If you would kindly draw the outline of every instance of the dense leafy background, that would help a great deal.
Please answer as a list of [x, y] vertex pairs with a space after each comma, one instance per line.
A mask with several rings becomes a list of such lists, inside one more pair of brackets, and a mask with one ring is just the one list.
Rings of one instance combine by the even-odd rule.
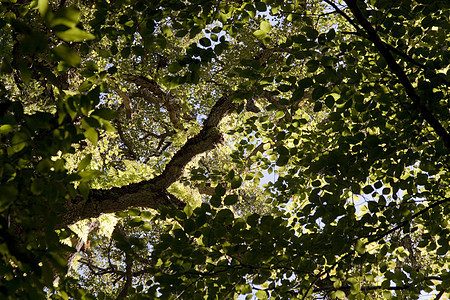
[[121, 299], [232, 299], [240, 296], [261, 299], [416, 299], [429, 292], [438, 300], [449, 296], [449, 165], [450, 7], [447, 1], [404, 0], [290, 1], [46, 1], [33, 1], [2, 1], [0, 8], [0, 182], [0, 294], [6, 299]]

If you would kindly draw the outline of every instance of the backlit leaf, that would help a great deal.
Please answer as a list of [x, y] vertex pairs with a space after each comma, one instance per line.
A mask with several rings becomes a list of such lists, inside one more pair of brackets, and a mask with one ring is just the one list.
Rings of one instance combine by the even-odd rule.
[[267, 36], [267, 33], [265, 31], [261, 30], [257, 30], [253, 32], [253, 35], [259, 39], [262, 39]]
[[260, 23], [260, 28], [263, 32], [268, 33], [272, 30], [272, 25], [267, 21], [265, 20]]
[[59, 31], [55, 32], [56, 35], [63, 40], [69, 42], [78, 42], [95, 39], [94, 38], [96, 37], [94, 35], [88, 32], [82, 30], [78, 28], [74, 27], [64, 31]]

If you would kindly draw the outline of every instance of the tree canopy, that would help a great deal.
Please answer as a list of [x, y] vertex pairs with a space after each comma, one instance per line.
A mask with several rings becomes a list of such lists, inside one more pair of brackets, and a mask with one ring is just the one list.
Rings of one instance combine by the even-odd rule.
[[450, 175], [449, 165], [450, 131], [450, 2], [443, 0], [287, 0], [182, 0], [0, 1], [0, 294], [2, 299], [416, 299], [427, 293], [440, 300], [449, 297]]

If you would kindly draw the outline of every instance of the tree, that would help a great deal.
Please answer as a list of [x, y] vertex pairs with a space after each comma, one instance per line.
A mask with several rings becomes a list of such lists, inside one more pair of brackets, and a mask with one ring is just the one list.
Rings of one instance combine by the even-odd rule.
[[[0, 292], [4, 298], [56, 298], [93, 299], [100, 298], [225, 299], [245, 295], [262, 299], [376, 298], [417, 299], [424, 291], [442, 299], [449, 287], [449, 146], [449, 4], [445, 1], [379, 0], [311, 1], [61, 1], [50, 3], [44, 1], [3, 1], [0, 10], [1, 49], [0, 156], [0, 251], [2, 259]], [[269, 173], [278, 176], [268, 182]]]

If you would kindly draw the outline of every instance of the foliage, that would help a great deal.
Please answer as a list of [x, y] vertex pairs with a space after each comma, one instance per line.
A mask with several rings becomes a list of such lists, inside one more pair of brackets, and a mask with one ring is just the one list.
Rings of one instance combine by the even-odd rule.
[[65, 299], [154, 298], [232, 299], [241, 296], [260, 299], [418, 299], [422, 293], [436, 293], [436, 299], [448, 297], [449, 283], [450, 180], [449, 159], [450, 25], [448, 1], [399, 0], [291, 1], [268, 0], [258, 1], [143, 1], [139, 0], [43, 1], [2, 1], [0, 8], [0, 255], [0, 298], [13, 299]]

